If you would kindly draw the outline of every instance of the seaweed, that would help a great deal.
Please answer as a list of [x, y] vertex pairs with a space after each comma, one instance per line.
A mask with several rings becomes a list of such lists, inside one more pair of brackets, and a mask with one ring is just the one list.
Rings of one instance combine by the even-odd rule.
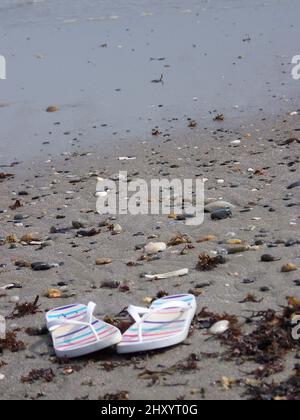
[[243, 299], [243, 300], [238, 303], [242, 303], [240, 304], [249, 303], [260, 303], [265, 299], [261, 298], [263, 299], [257, 299], [255, 295], [250, 293]]
[[34, 369], [27, 375], [29, 376], [22, 376], [21, 379], [21, 383], [26, 384], [24, 383], [32, 384], [36, 382], [41, 380], [47, 383], [49, 383], [53, 381], [55, 377], [55, 375], [52, 369], [50, 368], [48, 369]]
[[187, 235], [183, 235], [179, 233], [170, 240], [167, 244], [167, 246], [171, 247], [176, 246], [183, 244], [191, 244], [191, 240], [189, 239]]
[[220, 256], [212, 257], [205, 253], [203, 253], [199, 255], [199, 259], [196, 268], [200, 271], [210, 271], [214, 269], [219, 265], [225, 263], [225, 261], [224, 257]]
[[262, 382], [256, 385], [250, 384], [246, 384], [246, 390], [245, 394], [248, 398], [250, 400], [271, 401], [274, 400], [296, 401], [300, 400], [300, 366], [296, 365], [294, 369], [294, 374], [287, 379], [279, 383], [271, 382], [272, 383]]
[[129, 399], [129, 392], [127, 391], [119, 391], [119, 392], [112, 394], [109, 393], [104, 395], [103, 397], [99, 397], [98, 400], [107, 401], [125, 401]]
[[39, 309], [40, 305], [38, 305], [39, 297], [40, 296], [36, 296], [35, 300], [32, 302], [26, 302], [22, 304], [17, 303], [12, 313], [9, 318], [12, 319], [19, 318], [30, 315], [34, 315], [39, 312], [40, 312]]
[[17, 333], [14, 331], [7, 331], [6, 334], [6, 338], [4, 339], [0, 339], [0, 350], [8, 350], [14, 353], [17, 352], [27, 349], [25, 345], [22, 341], [18, 341], [17, 338]]

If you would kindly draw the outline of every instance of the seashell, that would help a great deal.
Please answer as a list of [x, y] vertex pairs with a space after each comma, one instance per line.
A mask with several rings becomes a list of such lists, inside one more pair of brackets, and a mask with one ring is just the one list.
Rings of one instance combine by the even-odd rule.
[[209, 333], [214, 334], [212, 335], [217, 335], [225, 333], [228, 330], [230, 326], [230, 322], [226, 320], [224, 320], [216, 323], [209, 329]]
[[181, 277], [185, 276], [189, 273], [189, 269], [181, 269], [183, 270], [179, 270], [163, 274], [151, 275], [145, 275], [145, 279], [146, 278], [150, 280], [159, 280], [171, 278], [176, 277]]
[[148, 255], [152, 255], [157, 253], [165, 251], [167, 248], [167, 247], [166, 243], [161, 242], [157, 242], [157, 243], [152, 242], [145, 246], [145, 251]]
[[119, 157], [118, 160], [121, 161], [127, 161], [136, 160], [136, 157]]

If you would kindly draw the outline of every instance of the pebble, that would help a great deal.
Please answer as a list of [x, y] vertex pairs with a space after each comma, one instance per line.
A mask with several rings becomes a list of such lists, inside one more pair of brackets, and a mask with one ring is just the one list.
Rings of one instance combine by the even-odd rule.
[[161, 242], [157, 242], [157, 243], [152, 242], [145, 246], [145, 251], [148, 255], [152, 255], [157, 253], [165, 251], [167, 248], [167, 247], [166, 243]]
[[58, 268], [59, 266], [59, 264], [55, 263], [36, 262], [35, 262], [31, 264], [31, 267], [33, 271], [44, 271], [49, 270], [53, 268]]
[[204, 212], [212, 213], [218, 210], [228, 210], [226, 209], [234, 210], [235, 208], [235, 206], [228, 202], [224, 201], [216, 201], [206, 205], [204, 209], [206, 211]]
[[123, 230], [120, 224], [115, 224], [113, 227], [112, 233], [115, 235], [121, 234]]
[[112, 260], [108, 258], [98, 258], [100, 259], [96, 259], [96, 265], [100, 266], [107, 265], [112, 263]]
[[298, 182], [293, 183], [287, 187], [288, 190], [296, 188], [300, 188], [300, 181], [296, 181]]
[[81, 221], [72, 221], [72, 224], [73, 228], [78, 230], [79, 229], [84, 229], [85, 227], [85, 223]]
[[4, 374], [0, 374], [0, 381], [3, 381], [5, 379], [5, 375]]
[[232, 217], [232, 210], [229, 208], [225, 208], [227, 209], [220, 209], [215, 211], [211, 213], [211, 219], [214, 220], [224, 220]]
[[226, 320], [225, 320], [215, 323], [209, 330], [210, 334], [217, 335], [225, 333], [229, 328], [230, 326], [230, 322]]
[[291, 263], [287, 263], [289, 264], [284, 265], [281, 270], [282, 273], [287, 273], [291, 272], [299, 270], [297, 269], [299, 268], [295, 265]]
[[277, 258], [273, 256], [268, 254], [264, 254], [261, 258], [261, 261], [264, 262], [271, 262], [278, 261], [282, 258]]

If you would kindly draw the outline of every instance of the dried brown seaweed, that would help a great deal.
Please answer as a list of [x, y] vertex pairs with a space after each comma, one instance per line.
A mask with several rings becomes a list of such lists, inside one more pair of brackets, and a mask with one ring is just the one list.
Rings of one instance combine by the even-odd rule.
[[53, 381], [55, 377], [55, 375], [52, 369], [50, 368], [48, 369], [33, 369], [27, 376], [23, 376], [21, 377], [21, 381], [22, 383], [26, 383], [33, 384], [33, 383], [41, 380], [45, 382], [49, 383]]
[[22, 304], [18, 303], [16, 304], [14, 309], [10, 317], [12, 319], [19, 318], [30, 315], [34, 315], [39, 312], [39, 309], [40, 305], [38, 305], [39, 297], [40, 296], [36, 296], [35, 300], [32, 302], [26, 302]]
[[216, 268], [218, 265], [223, 264], [226, 262], [224, 258], [225, 257], [220, 256], [212, 257], [207, 254], [204, 253], [199, 255], [199, 259], [196, 268], [201, 271], [210, 271]]
[[8, 350], [14, 353], [17, 352], [21, 351], [26, 349], [26, 348], [25, 344], [21, 341], [17, 340], [17, 333], [14, 331], [7, 331], [6, 334], [6, 338], [4, 339], [0, 339], [0, 349], [4, 350]]
[[296, 401], [300, 400], [300, 366], [296, 365], [294, 370], [294, 374], [287, 379], [279, 383], [271, 382], [272, 383], [262, 382], [256, 385], [250, 384], [246, 384], [246, 391], [245, 395], [251, 400], [270, 401]]
[[172, 247], [172, 246], [176, 246], [184, 244], [191, 244], [191, 241], [186, 234], [183, 235], [179, 233], [180, 234], [178, 234], [172, 238], [171, 239], [167, 244], [167, 246]]
[[129, 399], [129, 392], [127, 391], [121, 391], [113, 394], [109, 394], [109, 393], [104, 395], [103, 397], [99, 397], [98, 400], [107, 401], [125, 401]]

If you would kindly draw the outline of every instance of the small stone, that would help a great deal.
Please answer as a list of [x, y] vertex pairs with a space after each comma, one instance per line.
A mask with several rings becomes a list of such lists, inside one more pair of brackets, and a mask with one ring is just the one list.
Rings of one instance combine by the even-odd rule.
[[268, 254], [264, 254], [261, 258], [261, 262], [271, 262], [278, 261], [282, 258], [277, 258], [273, 256]]
[[100, 258], [96, 260], [96, 265], [100, 266], [107, 265], [112, 263], [112, 260], [108, 258]]
[[80, 229], [84, 229], [85, 227], [85, 223], [81, 221], [72, 221], [72, 224], [73, 228], [78, 230]]
[[238, 239], [231, 239], [227, 241], [226, 244], [231, 245], [240, 245], [242, 244], [242, 240]]
[[205, 212], [212, 213], [218, 210], [224, 210], [228, 209], [233, 210], [235, 209], [235, 206], [228, 202], [224, 201], [216, 201], [211, 203], [210, 203], [205, 206]]
[[297, 269], [299, 268], [295, 265], [291, 263], [287, 263], [289, 264], [284, 265], [281, 270], [282, 273], [287, 273], [291, 272], [299, 270]]
[[232, 217], [232, 212], [230, 208], [225, 208], [227, 209], [223, 209], [217, 210], [211, 213], [211, 219], [214, 220], [224, 220]]
[[0, 374], [0, 381], [3, 381], [5, 379], [5, 375], [4, 374]]
[[115, 224], [113, 227], [112, 231], [113, 235], [117, 235], [122, 233], [123, 230], [120, 224]]
[[50, 270], [50, 269], [59, 267], [59, 264], [53, 263], [37, 262], [35, 262], [31, 264], [31, 267], [33, 271], [45, 271]]
[[51, 113], [57, 112], [59, 109], [57, 106], [49, 106], [46, 110], [46, 112]]
[[48, 289], [45, 295], [47, 298], [52, 299], [57, 299], [61, 297], [62, 295], [61, 291], [57, 289]]
[[166, 243], [161, 242], [157, 242], [157, 243], [152, 242], [145, 246], [145, 251], [148, 255], [152, 255], [157, 253], [165, 251], [167, 248], [167, 247]]

